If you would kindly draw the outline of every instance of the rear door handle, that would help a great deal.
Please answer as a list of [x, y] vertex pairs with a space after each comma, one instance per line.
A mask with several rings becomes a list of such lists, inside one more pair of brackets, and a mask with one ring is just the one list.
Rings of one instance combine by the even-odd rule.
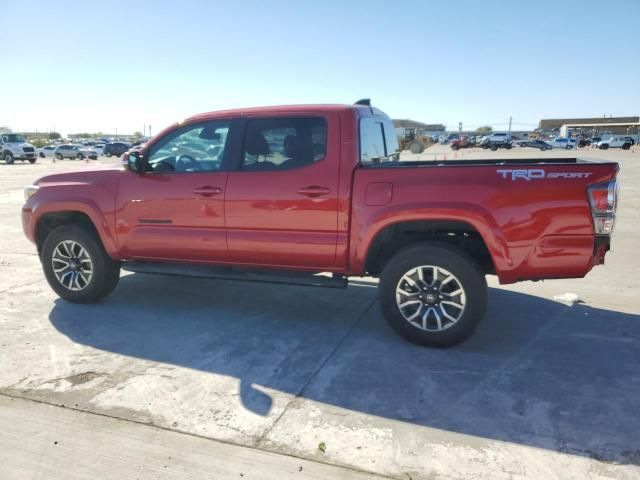
[[216, 195], [218, 195], [222, 193], [222, 189], [218, 187], [215, 187], [207, 185], [206, 186], [200, 187], [193, 190], [194, 194], [206, 197], [210, 197]]
[[298, 194], [310, 197], [317, 197], [328, 194], [332, 191], [328, 188], [316, 185], [312, 185], [300, 188], [297, 192]]

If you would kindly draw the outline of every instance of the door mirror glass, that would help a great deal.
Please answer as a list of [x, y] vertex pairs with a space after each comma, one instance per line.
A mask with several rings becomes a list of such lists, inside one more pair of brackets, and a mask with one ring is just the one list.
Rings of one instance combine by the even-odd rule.
[[138, 151], [133, 151], [128, 153], [127, 162], [128, 168], [132, 171], [138, 173], [144, 173], [146, 170], [146, 161], [143, 155]]

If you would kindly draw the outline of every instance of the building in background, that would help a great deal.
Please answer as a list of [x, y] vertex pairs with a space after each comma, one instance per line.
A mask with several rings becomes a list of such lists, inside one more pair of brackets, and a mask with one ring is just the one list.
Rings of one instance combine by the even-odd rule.
[[547, 119], [540, 120], [538, 131], [542, 133], [553, 134], [564, 137], [577, 135], [588, 136], [619, 135], [628, 135], [637, 138], [639, 131], [640, 121], [640, 117], [636, 116], [628, 117], [607, 117], [585, 118]]

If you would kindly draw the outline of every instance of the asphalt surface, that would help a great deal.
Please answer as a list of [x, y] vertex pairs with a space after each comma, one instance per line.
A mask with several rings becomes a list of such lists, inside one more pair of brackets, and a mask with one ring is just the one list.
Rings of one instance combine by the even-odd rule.
[[[34, 247], [21, 234], [22, 187], [46, 173], [87, 166], [73, 161], [0, 165], [0, 366], [0, 423], [22, 425], [26, 444], [18, 444], [21, 433], [15, 425], [0, 449], [1, 478], [102, 478], [90, 474], [110, 468], [122, 477], [157, 478], [199, 478], [200, 458], [187, 469], [194, 439], [210, 443], [221, 478], [292, 478], [359, 478], [370, 473], [405, 479], [457, 478], [534, 479], [640, 478], [640, 291], [638, 247], [640, 243], [640, 152], [598, 151], [579, 151], [580, 156], [612, 159], [621, 163], [622, 199], [613, 245], [605, 266], [598, 267], [584, 279], [527, 282], [501, 288], [490, 276], [489, 310], [476, 335], [462, 346], [446, 350], [425, 349], [406, 343], [387, 327], [377, 306], [375, 284], [355, 280], [346, 291], [129, 274], [123, 277], [114, 293], [97, 305], [73, 305], [58, 299], [45, 283]], [[58, 425], [69, 425], [72, 413], [91, 431], [114, 433], [91, 448], [92, 436], [78, 429], [62, 428], [55, 439], [73, 447], [57, 450], [43, 439], [41, 448], [27, 448], [28, 437], [52, 439]], [[458, 158], [468, 158], [576, 155], [572, 152], [517, 151], [460, 151]], [[247, 473], [245, 461], [259, 466], [263, 456], [241, 461], [233, 449], [271, 455], [269, 464], [288, 468], [269, 477], [267, 468]], [[456, 158], [446, 146], [434, 146], [423, 157]], [[173, 459], [155, 469], [157, 457], [143, 449], [160, 449]], [[87, 458], [109, 449], [109, 462], [87, 462]], [[291, 459], [309, 462], [316, 471], [295, 469]], [[65, 456], [65, 477], [50, 466]], [[124, 455], [133, 447], [147, 452], [134, 458]], [[574, 294], [579, 302], [562, 302]]]

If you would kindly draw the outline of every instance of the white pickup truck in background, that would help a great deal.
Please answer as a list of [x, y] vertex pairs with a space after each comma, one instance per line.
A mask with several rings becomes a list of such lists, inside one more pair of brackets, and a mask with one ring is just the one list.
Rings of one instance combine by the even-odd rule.
[[8, 164], [13, 164], [15, 160], [27, 160], [31, 163], [35, 163], [37, 158], [35, 148], [32, 144], [28, 143], [23, 135], [12, 133], [2, 133], [0, 136], [0, 157]]
[[629, 150], [633, 146], [635, 142], [633, 138], [628, 136], [614, 136], [609, 138], [601, 140], [594, 145], [600, 149], [617, 148], [621, 148], [625, 150]]

